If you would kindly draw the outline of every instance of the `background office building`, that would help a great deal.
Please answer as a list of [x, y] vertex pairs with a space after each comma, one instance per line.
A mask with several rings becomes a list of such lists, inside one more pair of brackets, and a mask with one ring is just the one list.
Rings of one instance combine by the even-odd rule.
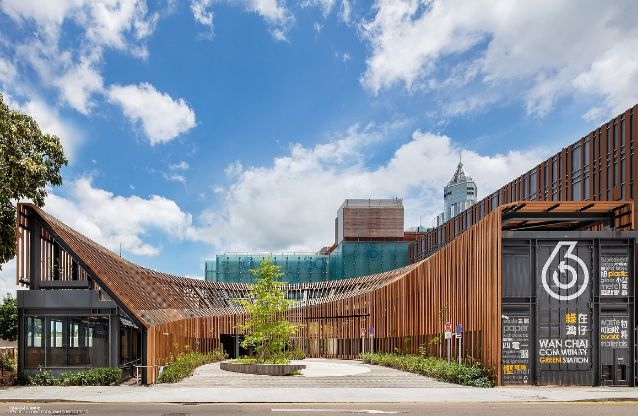
[[255, 280], [250, 270], [259, 266], [259, 260], [271, 257], [274, 265], [281, 266], [282, 281], [292, 284], [346, 279], [380, 273], [408, 265], [408, 245], [423, 233], [404, 231], [404, 209], [401, 198], [393, 199], [346, 199], [338, 210], [335, 222], [335, 241], [333, 245], [325, 247], [314, 253], [228, 253], [217, 255], [215, 260], [205, 262], [206, 281], [241, 283], [250, 283]]
[[465, 171], [462, 163], [460, 161], [452, 178], [447, 184], [444, 189], [444, 209], [442, 213], [437, 216], [435, 222], [437, 227], [448, 221], [452, 218], [469, 208], [477, 202], [477, 188], [476, 184], [470, 176]]

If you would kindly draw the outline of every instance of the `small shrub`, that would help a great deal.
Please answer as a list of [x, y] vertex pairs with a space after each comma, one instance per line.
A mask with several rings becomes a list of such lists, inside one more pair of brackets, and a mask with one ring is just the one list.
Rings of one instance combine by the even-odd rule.
[[167, 366], [157, 379], [156, 383], [174, 383], [192, 375], [194, 369], [202, 365], [223, 360], [225, 356], [224, 354], [218, 351], [213, 351], [205, 354], [196, 352], [194, 352], [187, 354], [180, 354], [176, 357], [172, 357]]
[[480, 387], [493, 387], [488, 371], [477, 363], [464, 363], [460, 364], [453, 362], [448, 366], [447, 361], [434, 357], [429, 357], [421, 355], [409, 355], [381, 353], [366, 353], [360, 354], [360, 358], [368, 364], [372, 360], [375, 364], [395, 368], [404, 371], [418, 374], [434, 378], [442, 381], [469, 386]]
[[118, 368], [95, 368], [82, 370], [81, 372], [75, 373], [71, 371], [62, 374], [59, 378], [53, 377], [52, 372], [41, 367], [36, 375], [30, 376], [21, 371], [13, 379], [13, 383], [17, 385], [26, 386], [32, 385], [37, 386], [109, 386], [116, 385], [122, 377], [122, 370]]
[[31, 380], [29, 376], [23, 371], [20, 371], [16, 374], [11, 376], [10, 380], [13, 384], [21, 386], [27, 386], [31, 385]]
[[285, 357], [289, 360], [301, 360], [305, 358], [305, 351], [301, 349], [296, 349], [291, 351], [287, 351], [284, 353]]
[[7, 371], [11, 372], [15, 370], [16, 366], [16, 360], [8, 355], [0, 355], [0, 362], [2, 366], [3, 366], [5, 371]]

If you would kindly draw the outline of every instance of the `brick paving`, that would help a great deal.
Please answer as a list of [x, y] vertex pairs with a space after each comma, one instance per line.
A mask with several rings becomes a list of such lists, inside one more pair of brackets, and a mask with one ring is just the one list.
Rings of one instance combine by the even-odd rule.
[[[441, 387], [460, 388], [457, 384], [444, 383], [431, 378], [379, 366], [364, 364], [357, 360], [313, 359], [308, 359], [299, 362], [313, 368], [312, 369], [313, 376], [271, 376], [235, 373], [221, 370], [218, 363], [209, 364], [198, 368], [194, 375], [174, 385], [181, 387], [220, 387], [243, 388], [424, 388]], [[337, 369], [340, 365], [344, 366], [341, 373], [346, 375], [336, 375], [340, 371], [325, 371], [326, 374], [332, 373], [333, 375], [321, 375], [322, 366], [328, 370]], [[360, 374], [350, 374], [358, 371], [368, 371]], [[358, 367], [354, 372], [350, 366]]]

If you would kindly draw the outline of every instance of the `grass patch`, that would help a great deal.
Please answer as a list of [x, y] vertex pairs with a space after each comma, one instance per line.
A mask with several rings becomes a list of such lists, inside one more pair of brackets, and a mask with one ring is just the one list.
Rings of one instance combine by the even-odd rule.
[[206, 354], [197, 352], [193, 352], [186, 354], [181, 354], [174, 358], [171, 354], [171, 360], [167, 366], [157, 379], [156, 383], [174, 383], [192, 375], [194, 369], [200, 366], [214, 362], [222, 361], [225, 357], [225, 355], [218, 351], [213, 351]]
[[482, 387], [493, 387], [488, 371], [478, 364], [468, 364], [464, 363], [460, 364], [452, 361], [449, 367], [447, 361], [434, 357], [424, 357], [420, 355], [408, 355], [384, 353], [365, 353], [359, 356], [366, 363], [370, 363], [372, 357], [374, 364], [394, 368], [400, 370], [434, 378], [442, 381], [459, 384], [467, 386]]

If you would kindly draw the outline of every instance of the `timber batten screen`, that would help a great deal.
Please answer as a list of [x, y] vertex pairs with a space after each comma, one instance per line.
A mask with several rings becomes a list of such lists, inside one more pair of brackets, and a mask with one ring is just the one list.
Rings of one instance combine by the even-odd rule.
[[[375, 339], [366, 338], [366, 352], [374, 341], [374, 351], [393, 352], [397, 349], [415, 354], [422, 345], [431, 354], [445, 357], [445, 344], [439, 341], [446, 321], [463, 325], [463, 356], [476, 360], [491, 370], [496, 384], [501, 384], [502, 245], [503, 233], [512, 232], [524, 233], [527, 227], [544, 227], [549, 230], [568, 229], [589, 220], [588, 226], [599, 227], [603, 223], [614, 226], [623, 218], [632, 218], [633, 202], [571, 202], [556, 204], [544, 202], [524, 202], [498, 207], [434, 254], [421, 262], [380, 274], [341, 280], [304, 284], [282, 285], [288, 298], [298, 302], [283, 315], [292, 322], [306, 325], [292, 340], [294, 347], [303, 349], [308, 357], [356, 358], [361, 351], [360, 328], [375, 328]], [[34, 273], [28, 268], [47, 251], [46, 244], [59, 245], [58, 253], [65, 252], [86, 274], [86, 281], [106, 292], [124, 315], [129, 317], [141, 328], [143, 365], [149, 366], [144, 371], [144, 380], [148, 383], [155, 381], [158, 366], [166, 364], [172, 354], [188, 351], [209, 351], [222, 348], [221, 336], [239, 333], [235, 326], [246, 321], [245, 311], [235, 300], [247, 297], [251, 284], [211, 282], [174, 276], [141, 267], [127, 261], [74, 230], [33, 205], [19, 203], [18, 246], [18, 267], [19, 282], [36, 291], [36, 283], [53, 273]], [[42, 244], [32, 244], [34, 234], [45, 240]]]

